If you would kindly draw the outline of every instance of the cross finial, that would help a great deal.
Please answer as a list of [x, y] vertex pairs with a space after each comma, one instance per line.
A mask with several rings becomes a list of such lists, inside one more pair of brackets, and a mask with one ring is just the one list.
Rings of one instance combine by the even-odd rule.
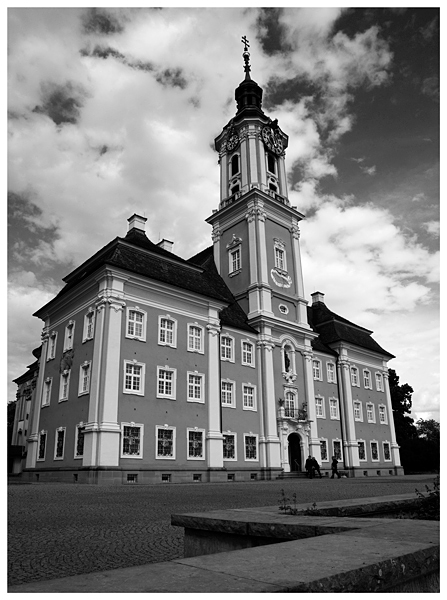
[[242, 43], [244, 43], [244, 51], [247, 51], [249, 46], [249, 42], [245, 35], [244, 35], [241, 40]]
[[245, 64], [244, 66], [244, 70], [246, 74], [246, 80], [250, 80], [250, 76], [249, 73], [251, 69], [249, 62], [250, 53], [248, 51], [249, 46], [249, 42], [245, 35], [244, 35], [241, 40], [241, 41], [244, 45], [244, 49], [243, 56]]

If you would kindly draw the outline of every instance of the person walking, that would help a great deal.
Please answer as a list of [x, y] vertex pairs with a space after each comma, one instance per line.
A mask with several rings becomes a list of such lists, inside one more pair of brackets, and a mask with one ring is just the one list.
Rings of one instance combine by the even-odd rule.
[[334, 478], [335, 473], [338, 477], [339, 478], [341, 477], [340, 473], [338, 471], [338, 461], [334, 455], [332, 458], [331, 468], [332, 472], [331, 478]]
[[312, 457], [309, 455], [307, 459], [306, 458], [305, 467], [306, 473], [308, 478], [312, 479], [313, 472], [312, 474], [313, 467], [312, 462]]
[[316, 457], [312, 457], [311, 462], [314, 473], [318, 473], [319, 477], [322, 478], [321, 472], [320, 471], [320, 467], [318, 463], [315, 458]]

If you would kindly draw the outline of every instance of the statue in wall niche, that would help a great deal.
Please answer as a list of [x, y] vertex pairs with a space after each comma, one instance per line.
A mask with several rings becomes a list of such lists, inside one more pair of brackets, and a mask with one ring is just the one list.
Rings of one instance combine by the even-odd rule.
[[71, 368], [73, 362], [74, 352], [73, 348], [65, 352], [64, 353], [61, 360], [60, 367], [60, 373], [62, 373], [66, 370], [72, 369]]
[[286, 373], [290, 372], [291, 368], [291, 363], [289, 353], [285, 347], [284, 350], [284, 361], [285, 369]]

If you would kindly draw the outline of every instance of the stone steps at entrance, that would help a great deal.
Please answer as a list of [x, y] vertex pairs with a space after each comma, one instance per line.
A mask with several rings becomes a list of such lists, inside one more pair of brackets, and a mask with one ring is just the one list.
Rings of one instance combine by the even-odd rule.
[[277, 479], [286, 479], [305, 478], [307, 477], [305, 472], [304, 472], [292, 471], [294, 472], [289, 472], [283, 473], [276, 478]]

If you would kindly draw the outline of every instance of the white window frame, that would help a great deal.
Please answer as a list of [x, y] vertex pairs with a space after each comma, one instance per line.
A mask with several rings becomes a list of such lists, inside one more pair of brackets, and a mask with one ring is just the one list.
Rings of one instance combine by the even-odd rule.
[[[146, 367], [145, 363], [142, 363], [135, 360], [123, 360], [123, 393], [135, 395], [144, 396], [145, 386], [145, 373]], [[127, 376], [131, 377], [132, 382], [134, 382], [134, 378], [138, 377], [139, 383], [139, 389], [130, 389], [126, 387], [126, 381]], [[139, 377], [134, 373], [127, 373], [127, 367], [128, 365], [141, 368]]]
[[[55, 434], [54, 455], [54, 460], [64, 460], [65, 449], [66, 439], [66, 427], [60, 427], [56, 429]], [[61, 456], [57, 456], [57, 449], [58, 433], [61, 433], [59, 432], [63, 432], [63, 437], [62, 454]]]
[[[234, 442], [234, 457], [232, 458], [226, 458], [224, 455], [223, 460], [224, 462], [231, 461], [237, 461], [237, 435], [235, 432], [229, 431], [225, 431], [227, 432], [223, 432], [223, 437], [228, 436], [233, 436]], [[226, 440], [223, 440], [223, 448], [224, 446], [224, 441]]]
[[90, 340], [94, 339], [95, 319], [95, 313], [94, 308], [90, 307], [87, 312], [84, 316], [83, 339], [83, 343]]
[[[327, 379], [328, 383], [337, 383], [336, 366], [337, 365], [333, 362], [328, 362], [326, 363], [327, 371]], [[333, 367], [333, 371], [330, 371], [329, 367]]]
[[350, 369], [351, 373], [351, 386], [354, 387], [360, 387], [359, 375], [359, 371], [358, 367], [352, 365]]
[[285, 245], [283, 242], [275, 239], [274, 242], [274, 261], [275, 269], [283, 273], [287, 273], [287, 255]]
[[[392, 460], [391, 450], [391, 446], [390, 442], [386, 440], [382, 442], [382, 447], [383, 457], [384, 462], [391, 462]], [[386, 444], [388, 446], [388, 450], [389, 458], [386, 458], [385, 447]]]
[[[247, 383], [242, 383], [242, 406], [243, 410], [248, 411], [252, 411], [257, 412], [257, 400], [256, 385], [249, 382]], [[250, 399], [250, 395], [245, 390], [252, 390], [251, 398], [254, 406], [250, 406], [245, 402]]]
[[[52, 388], [53, 378], [49, 377], [47, 377], [44, 382], [43, 392], [42, 396], [41, 407], [48, 406], [49, 406], [51, 402], [51, 398]], [[48, 401], [46, 401], [47, 399], [48, 397]]]
[[[187, 371], [187, 401], [190, 402], [201, 403], [205, 403], [205, 375], [196, 371]], [[197, 382], [190, 382], [190, 377], [200, 378], [200, 396], [196, 398], [195, 392], [197, 388]], [[190, 387], [192, 384], [194, 393], [192, 397], [190, 394], [191, 388], [190, 389]]]
[[[357, 400], [353, 400], [353, 406], [354, 420], [359, 422], [363, 422], [363, 410], [362, 403], [360, 400], [356, 399]], [[357, 416], [356, 412], [358, 412]], [[355, 409], [357, 408], [358, 410]]]
[[[178, 322], [171, 315], [167, 314], [165, 315], [158, 315], [158, 345], [171, 347], [173, 348], [177, 348], [177, 330]], [[164, 321], [168, 321], [173, 324], [172, 331], [172, 342], [167, 342], [166, 340], [162, 341], [162, 333], [164, 330], [166, 338], [166, 329], [162, 326]]]
[[[370, 443], [370, 447], [371, 461], [374, 462], [380, 462], [379, 448], [379, 444], [377, 440], [371, 440]], [[373, 444], [375, 444], [377, 448], [377, 458], [374, 458], [373, 455], [373, 449], [372, 451]]]
[[[75, 427], [75, 435], [74, 454], [74, 459], [82, 459], [84, 455], [85, 445], [85, 423], [81, 422], [82, 423], [78, 423]], [[84, 439], [83, 454], [77, 454], [77, 449], [79, 436], [79, 432], [80, 428], [84, 430]]]
[[[284, 394], [284, 416], [287, 418], [297, 418], [298, 406], [298, 395], [296, 390], [290, 389], [285, 389]], [[292, 408], [292, 411], [289, 410]]]
[[[90, 393], [91, 369], [91, 361], [86, 361], [80, 365], [79, 377], [78, 396], [86, 395]], [[87, 372], [87, 385], [86, 389], [83, 389], [85, 372]]]
[[[315, 404], [316, 418], [319, 419], [324, 419], [326, 418], [325, 407], [325, 400], [323, 396], [319, 395], [318, 395], [316, 396], [315, 397]], [[321, 414], [319, 414], [319, 406], [321, 406]], [[320, 403], [316, 401], [320, 401], [321, 399], [321, 403]]]
[[[127, 306], [126, 309], [126, 332], [125, 337], [129, 339], [145, 342], [146, 341], [147, 319], [147, 312], [143, 310], [138, 306]], [[139, 314], [142, 316], [141, 329], [141, 334], [135, 334], [135, 325], [141, 324], [135, 320], [131, 320], [131, 313]], [[132, 322], [134, 325], [134, 332], [129, 334], [129, 327]]]
[[241, 272], [242, 268], [242, 250], [241, 243], [235, 247], [231, 248], [228, 252], [229, 266], [229, 275], [231, 276]]
[[[187, 428], [186, 435], [187, 450], [186, 452], [187, 456], [187, 460], [196, 461], [202, 461], [206, 459], [205, 452], [205, 429], [195, 428]], [[202, 442], [201, 440], [202, 448], [202, 456], [191, 456], [190, 453], [190, 438], [189, 440], [190, 433], [201, 433]]]
[[52, 331], [50, 335], [49, 336], [48, 342], [47, 357], [47, 362], [54, 359], [56, 354], [57, 336], [58, 335], [56, 331]]
[[[326, 438], [320, 438], [320, 445], [321, 461], [324, 462], [330, 462], [329, 450], [328, 439]], [[322, 443], [325, 443], [326, 445], [326, 457], [324, 460], [323, 455], [321, 452], [321, 447]]]
[[[205, 340], [204, 331], [204, 327], [200, 325], [196, 322], [192, 323], [188, 323], [187, 328], [187, 351], [197, 353], [204, 354], [204, 338]], [[199, 336], [193, 336], [191, 333], [194, 329], [199, 331]], [[197, 348], [195, 347], [195, 343], [198, 339], [199, 343], [199, 347]], [[191, 341], [195, 342], [191, 346]]]
[[[157, 380], [156, 397], [158, 398], [176, 400], [176, 389], [177, 369], [169, 367], [168, 364], [164, 366], [157, 366]], [[171, 393], [169, 394], [160, 391], [160, 382], [163, 380], [159, 377], [161, 372], [172, 372], [171, 387]]]
[[[387, 409], [385, 405], [383, 404], [379, 404], [378, 407], [379, 419], [379, 423], [383, 425], [387, 425], [388, 423], [387, 413]], [[383, 418], [382, 420], [382, 416], [383, 414]]]
[[[290, 373], [296, 377], [296, 365], [295, 356], [296, 352], [294, 346], [290, 340], [285, 340], [281, 347], [281, 352], [282, 370], [283, 374]], [[288, 371], [286, 370], [285, 357], [285, 352], [287, 352], [289, 356], [290, 366]]]
[[63, 351], [66, 352], [65, 351], [73, 349], [74, 336], [75, 326], [75, 321], [71, 319], [65, 328], [64, 343]]
[[376, 385], [376, 390], [379, 392], [384, 392], [384, 387], [383, 374], [379, 372], [377, 372], [375, 373]]
[[[232, 408], [236, 408], [236, 382], [228, 379], [222, 379], [221, 382], [221, 406], [224, 407]], [[226, 385], [230, 385], [231, 387], [231, 403], [223, 402], [222, 401], [223, 389], [222, 389], [224, 384]], [[225, 395], [227, 395], [229, 390], [225, 390]]]
[[[244, 433], [244, 458], [245, 462], [259, 462], [259, 438], [258, 434], [250, 433]], [[256, 458], [247, 458], [247, 445], [246, 440], [250, 437], [255, 438], [256, 442]]]
[[318, 381], [322, 381], [322, 364], [321, 360], [314, 358], [312, 360], [312, 365], [313, 379]]
[[[330, 397], [332, 398], [329, 398], [329, 409], [330, 419], [333, 420], [340, 420], [340, 414], [339, 399], [334, 397]], [[334, 415], [332, 409], [334, 405], [335, 402], [335, 406], [336, 410]]]
[[[245, 366], [248, 366], [254, 368], [255, 366], [255, 347], [254, 343], [247, 339], [243, 339], [242, 341], [241, 339], [241, 364]], [[251, 347], [251, 349], [248, 353], [244, 348], [244, 345], [247, 345]], [[249, 353], [251, 354], [251, 361], [247, 361], [246, 358]]]
[[[229, 335], [230, 334], [222, 334], [221, 336], [220, 349], [220, 357], [221, 361], [224, 361], [234, 363], [235, 361], [235, 339], [234, 337]], [[223, 344], [224, 340], [229, 340], [230, 342], [230, 347], [229, 345], [231, 357], [224, 356], [223, 355], [222, 351], [224, 347]], [[228, 346], [225, 346], [226, 351], [228, 348]]]
[[367, 389], [372, 389], [372, 383], [371, 374], [370, 370], [366, 369], [363, 369], [363, 378], [364, 388]]
[[[48, 442], [48, 432], [47, 430], [43, 430], [39, 432], [38, 445], [37, 452], [37, 456], [36, 460], [39, 461], [45, 461], [46, 453]], [[41, 438], [44, 434], [45, 436], [45, 441], [43, 457], [39, 457], [41, 442]]]
[[[155, 428], [156, 432], [155, 439], [155, 458], [158, 460], [176, 460], [176, 427], [167, 425], [156, 425]], [[158, 435], [160, 430], [169, 430], [173, 432], [172, 437], [172, 456], [158, 455], [158, 445], [159, 439]]]
[[[63, 402], [68, 400], [70, 384], [71, 374], [71, 369], [66, 369], [61, 373], [60, 378], [59, 401], [59, 402]], [[64, 380], [66, 377], [66, 393], [67, 394], [63, 395], [64, 389]]]
[[[344, 460], [343, 459], [343, 453], [342, 440], [339, 438], [334, 438], [332, 441], [332, 452], [331, 459], [332, 461], [332, 456], [335, 456], [339, 462]], [[339, 444], [340, 448], [340, 455], [341, 456], [337, 457], [335, 449], [335, 443]]]
[[[144, 424], [131, 422], [122, 422], [120, 430], [121, 431], [120, 442], [120, 458], [125, 459], [142, 459], [143, 457], [144, 428]], [[125, 427], [133, 428], [137, 428], [140, 430], [139, 439], [139, 454], [128, 454], [124, 452], [124, 443], [125, 437], [124, 435]]]
[[366, 441], [362, 439], [358, 439], [360, 440], [357, 440], [358, 444], [362, 443], [364, 447], [364, 453], [365, 457], [364, 458], [360, 458], [360, 451], [359, 454], [359, 461], [364, 462], [368, 461], [367, 460], [366, 443]]
[[[375, 406], [373, 403], [369, 402], [366, 405], [367, 422], [370, 423], [376, 423], [375, 410]], [[371, 419], [369, 415], [369, 414], [368, 407], [371, 407]]]

